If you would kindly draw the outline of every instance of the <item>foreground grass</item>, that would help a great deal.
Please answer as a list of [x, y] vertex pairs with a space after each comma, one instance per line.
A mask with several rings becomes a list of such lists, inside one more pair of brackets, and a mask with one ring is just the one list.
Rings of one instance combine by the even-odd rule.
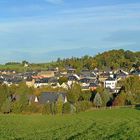
[[21, 139], [30, 140], [52, 140], [50, 139], [57, 140], [66, 140], [64, 139], [71, 140], [75, 139], [82, 140], [117, 140], [139, 140], [140, 138], [140, 110], [130, 109], [114, 109], [110, 110], [100, 110], [81, 113], [73, 115], [55, 116], [32, 115], [0, 115], [0, 140], [23, 140]]

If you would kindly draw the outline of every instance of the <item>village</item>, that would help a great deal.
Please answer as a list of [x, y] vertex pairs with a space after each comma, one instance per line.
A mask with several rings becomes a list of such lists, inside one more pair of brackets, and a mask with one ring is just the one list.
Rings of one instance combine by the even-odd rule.
[[[140, 69], [136, 70], [132, 68], [131, 71], [125, 71], [121, 69], [114, 70], [110, 68], [109, 70], [105, 71], [101, 71], [97, 68], [93, 69], [95, 70], [91, 70], [85, 69], [81, 70], [79, 74], [76, 73], [76, 69], [75, 69], [71, 67], [67, 67], [62, 71], [60, 71], [58, 67], [54, 68], [49, 68], [48, 70], [40, 71], [35, 71], [19, 73], [13, 70], [9, 71], [7, 70], [0, 71], [0, 84], [9, 86], [14, 85], [18, 86], [20, 82], [26, 83], [26, 85], [30, 88], [39, 89], [43, 87], [51, 87], [52, 89], [61, 88], [66, 90], [70, 90], [73, 84], [75, 84], [75, 83], [80, 85], [82, 91], [89, 91], [93, 92], [99, 87], [103, 87], [109, 91], [108, 93], [113, 95], [114, 94], [118, 94], [120, 91], [122, 87], [119, 86], [119, 81], [123, 80], [129, 77], [136, 75], [136, 76], [140, 76]], [[30, 95], [30, 99], [34, 102], [39, 102], [44, 104], [48, 102], [55, 102], [59, 99], [59, 95], [62, 95], [64, 104], [66, 101], [67, 103], [67, 97], [65, 93], [66, 92], [55, 92], [50, 90], [49, 92], [44, 92], [39, 94], [41, 98]], [[16, 98], [18, 98], [19, 95], [16, 95]]]

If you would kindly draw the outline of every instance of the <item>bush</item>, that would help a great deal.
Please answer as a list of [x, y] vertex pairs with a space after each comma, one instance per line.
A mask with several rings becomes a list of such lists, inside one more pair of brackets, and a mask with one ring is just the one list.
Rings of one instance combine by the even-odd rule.
[[15, 101], [12, 105], [12, 112], [15, 113], [20, 113], [24, 110], [22, 110], [22, 105], [18, 100], [16, 103]]
[[59, 96], [59, 97], [56, 104], [56, 113], [58, 114], [62, 114], [63, 104], [63, 100], [62, 96]]
[[63, 104], [63, 112], [64, 114], [68, 114], [71, 113], [71, 104], [68, 102], [67, 102]]
[[68, 78], [66, 77], [60, 77], [58, 80], [59, 84], [62, 85], [63, 83], [67, 83], [68, 82]]
[[25, 111], [27, 112], [34, 113], [41, 113], [42, 111], [42, 106], [41, 106], [37, 104], [33, 103], [29, 105], [28, 105]]
[[10, 113], [11, 111], [11, 103], [9, 99], [6, 99], [6, 100], [2, 105], [1, 109], [2, 113]]
[[124, 106], [126, 102], [126, 98], [127, 100], [126, 95], [123, 91], [123, 93], [120, 93], [115, 99], [113, 103], [114, 106]]
[[78, 112], [85, 111], [91, 108], [92, 107], [92, 103], [88, 101], [79, 101], [81, 102], [77, 102], [76, 105], [76, 111]]
[[29, 103], [28, 99], [26, 94], [21, 94], [20, 97], [19, 101], [14, 102], [12, 107], [12, 111], [15, 113], [20, 113], [24, 111], [26, 111], [27, 107]]
[[96, 93], [94, 100], [94, 103], [96, 107], [101, 107], [102, 105], [102, 99], [99, 93]]
[[56, 114], [56, 103], [51, 103], [50, 106], [51, 114], [54, 115]]
[[51, 109], [51, 104], [50, 103], [46, 103], [43, 107], [42, 112], [42, 114], [47, 114], [48, 115], [52, 114]]

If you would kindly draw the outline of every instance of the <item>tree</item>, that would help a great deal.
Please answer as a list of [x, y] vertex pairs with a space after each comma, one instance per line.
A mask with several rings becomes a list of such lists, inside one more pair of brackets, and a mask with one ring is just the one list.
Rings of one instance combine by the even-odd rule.
[[50, 115], [52, 113], [51, 110], [51, 104], [50, 103], [46, 103], [43, 107], [42, 114], [45, 114]]
[[81, 92], [80, 96], [84, 101], [90, 101], [90, 100], [92, 93], [91, 91], [82, 91], [82, 94]]
[[96, 93], [94, 100], [94, 103], [96, 107], [101, 107], [102, 105], [102, 99], [99, 93]]
[[9, 94], [11, 95], [15, 94], [18, 87], [15, 85], [11, 85], [9, 88]]
[[92, 107], [92, 103], [88, 101], [80, 101], [76, 103], [76, 111], [78, 112], [85, 111], [91, 108]]
[[20, 98], [19, 101], [14, 102], [12, 108], [13, 112], [16, 113], [20, 113], [26, 110], [26, 109], [29, 104], [29, 102], [26, 94], [22, 94], [21, 96], [20, 94]]
[[6, 100], [9, 95], [9, 88], [5, 85], [0, 85], [0, 109], [1, 107]]
[[63, 112], [64, 114], [68, 114], [71, 113], [71, 104], [68, 102], [67, 102], [63, 104]]
[[22, 65], [25, 66], [25, 64], [29, 64], [29, 62], [25, 60], [23, 62], [22, 60]]
[[51, 114], [54, 115], [56, 114], [56, 103], [52, 102], [50, 105]]
[[29, 94], [33, 94], [34, 91], [33, 88], [29, 88], [26, 84], [25, 82], [21, 82], [18, 86], [16, 90], [16, 93], [21, 95], [22, 94], [27, 94], [25, 95]]
[[74, 103], [78, 101], [79, 98], [82, 93], [81, 86], [79, 84], [75, 83], [76, 84], [73, 84], [71, 88], [69, 90], [67, 96], [68, 100], [70, 103]]
[[58, 114], [62, 114], [63, 106], [63, 99], [62, 95], [60, 95], [57, 101], [56, 106], [56, 113]]
[[113, 103], [114, 106], [122, 106], [126, 105], [126, 95], [123, 91], [123, 93], [120, 93], [115, 99]]
[[28, 112], [29, 113], [42, 113], [42, 106], [35, 103], [31, 103], [33, 104], [28, 105], [25, 109], [24, 111]]
[[4, 113], [10, 113], [11, 111], [11, 101], [8, 99], [6, 99], [6, 100], [3, 104], [1, 108], [1, 111]]
[[138, 76], [134, 76], [127, 78], [124, 80], [120, 81], [119, 85], [122, 87], [124, 87], [124, 91], [126, 95], [128, 100], [130, 100], [132, 104], [136, 104], [140, 103], [140, 85], [139, 87], [140, 80]]
[[22, 104], [21, 103], [16, 101], [16, 103], [15, 101], [12, 105], [12, 112], [15, 113], [21, 113], [22, 111]]
[[20, 100], [19, 101], [22, 106], [22, 111], [24, 111], [28, 105], [29, 103], [29, 101], [26, 94], [22, 94], [20, 97]]
[[68, 78], [66, 77], [60, 77], [58, 80], [59, 84], [62, 85], [63, 83], [67, 83], [68, 82]]
[[112, 96], [107, 89], [103, 89], [105, 90], [100, 94], [102, 99], [102, 104], [103, 106], [107, 106], [107, 103], [111, 100]]

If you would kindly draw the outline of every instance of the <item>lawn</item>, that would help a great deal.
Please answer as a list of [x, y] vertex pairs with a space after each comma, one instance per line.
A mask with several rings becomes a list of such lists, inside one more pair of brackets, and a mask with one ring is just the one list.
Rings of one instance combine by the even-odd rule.
[[37, 115], [0, 115], [0, 140], [23, 140], [21, 139], [30, 140], [66, 140], [64, 139], [71, 140], [75, 139], [82, 140], [135, 140], [139, 140], [140, 138], [140, 110], [132, 109], [111, 109], [106, 110], [96, 110], [83, 113], [81, 113], [73, 115], [53, 116]]

